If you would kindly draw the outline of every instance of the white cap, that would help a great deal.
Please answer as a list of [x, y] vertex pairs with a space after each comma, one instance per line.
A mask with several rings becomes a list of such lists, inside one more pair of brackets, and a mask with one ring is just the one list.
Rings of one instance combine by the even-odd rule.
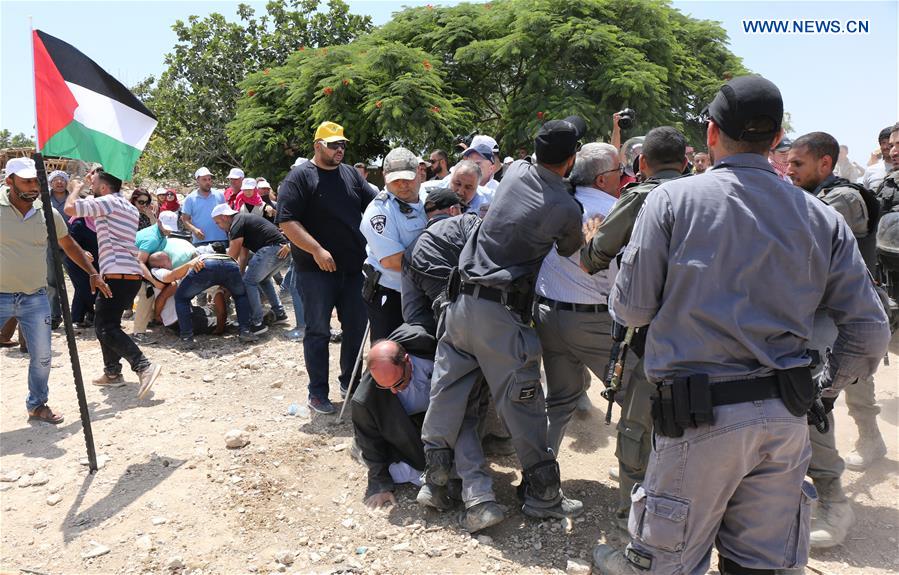
[[205, 167], [202, 167], [195, 171], [195, 179], [204, 176], [212, 176], [212, 174], [209, 169]]
[[226, 203], [222, 203], [215, 206], [211, 213], [211, 217], [214, 218], [218, 216], [227, 215], [234, 215], [238, 213], [237, 211], [233, 209]]
[[298, 157], [292, 165], [292, 167], [297, 167], [309, 161], [307, 160], [309, 159], [302, 157]]
[[24, 179], [30, 179], [37, 178], [37, 174], [34, 159], [23, 157], [21, 158], [13, 158], [8, 161], [6, 167], [6, 177], [14, 175]]
[[176, 212], [170, 211], [161, 211], [158, 216], [158, 222], [164, 229], [170, 232], [178, 230], [178, 216]]
[[155, 190], [154, 195], [158, 196], [160, 195], [164, 195], [168, 193], [168, 192], [167, 188], [160, 187]]
[[503, 160], [503, 164], [509, 164], [513, 162], [513, 158], [509, 156], [506, 156]]
[[255, 179], [251, 178], [243, 178], [240, 190], [249, 190], [256, 189], [257, 183]]
[[489, 136], [485, 135], [477, 135], [473, 137], [473, 138], [468, 148], [474, 148], [483, 145], [487, 147], [495, 153], [499, 151], [498, 145], [495, 139]]
[[264, 180], [261, 180], [257, 181], [256, 186], [258, 189], [271, 189], [271, 185], [268, 181], [263, 179]]
[[228, 174], [227, 179], [243, 179], [245, 176], [244, 172], [238, 168], [232, 168]]

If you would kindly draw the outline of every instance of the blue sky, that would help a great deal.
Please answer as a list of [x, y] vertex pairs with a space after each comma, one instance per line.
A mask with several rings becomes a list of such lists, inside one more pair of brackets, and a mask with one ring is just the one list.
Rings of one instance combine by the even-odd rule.
[[[780, 87], [797, 136], [815, 130], [827, 131], [850, 147], [850, 157], [863, 165], [876, 145], [876, 132], [899, 119], [899, 81], [897, 77], [899, 13], [896, 0], [865, 2], [792, 1], [788, 2], [704, 1], [674, 1], [673, 6], [694, 17], [719, 21], [729, 33], [732, 51], [743, 58], [748, 68], [769, 78]], [[163, 69], [163, 58], [176, 41], [170, 25], [192, 14], [203, 15], [216, 11], [235, 19], [236, 1], [69, 1], [61, 2], [0, 0], [0, 128], [33, 135], [33, 109], [28, 15], [33, 16], [35, 26], [76, 46], [128, 86], [151, 74], [158, 75]], [[746, 34], [742, 22], [749, 19], [832, 20], [868, 20], [869, 34]], [[402, 6], [457, 3], [434, 0], [372, 1], [348, 1], [353, 12], [371, 15], [375, 24], [383, 24]], [[247, 2], [262, 13], [265, 2]]]

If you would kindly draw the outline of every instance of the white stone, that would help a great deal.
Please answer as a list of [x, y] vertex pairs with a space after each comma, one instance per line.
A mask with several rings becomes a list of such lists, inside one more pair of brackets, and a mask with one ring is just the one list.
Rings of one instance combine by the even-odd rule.
[[340, 443], [336, 445], [335, 445], [330, 449], [335, 452], [339, 452], [344, 450], [349, 446], [345, 443]]
[[10, 470], [0, 475], [0, 482], [14, 482], [18, 481], [21, 475], [19, 471], [15, 470]]
[[277, 563], [288, 566], [292, 565], [294, 561], [294, 554], [291, 552], [286, 550], [282, 550], [275, 553], [274, 558]]
[[167, 518], [160, 516], [156, 516], [158, 517], [153, 517], [151, 520], [152, 524], [156, 526], [165, 524], [167, 522]]
[[150, 551], [154, 548], [152, 540], [149, 535], [144, 535], [137, 538], [135, 542], [136, 546], [140, 549], [146, 551]]
[[399, 543], [391, 547], [391, 551], [405, 551], [412, 552], [411, 545], [408, 541], [406, 542]]
[[98, 543], [94, 541], [91, 541], [92, 548], [82, 553], [81, 556], [84, 559], [88, 559], [98, 557], [109, 553], [111, 550], [110, 548], [104, 545]]
[[568, 558], [566, 566], [566, 573], [569, 575], [589, 575], [591, 572], [591, 565], [583, 560]]
[[476, 542], [477, 540], [478, 544], [487, 545], [492, 545], [493, 543], [493, 538], [487, 535], [480, 535], [476, 537]]
[[52, 494], [47, 497], [46, 502], [48, 505], [53, 506], [57, 504], [62, 500], [62, 496], [58, 494]]
[[210, 374], [209, 374], [202, 376], [202, 381], [207, 383], [211, 383], [215, 380], [214, 376]]
[[250, 443], [249, 435], [246, 431], [239, 429], [232, 429], [227, 432], [225, 436], [225, 443], [227, 448], [235, 449], [244, 447]]
[[348, 518], [341, 522], [342, 526], [348, 529], [351, 529], [355, 527], [355, 522], [352, 518]]

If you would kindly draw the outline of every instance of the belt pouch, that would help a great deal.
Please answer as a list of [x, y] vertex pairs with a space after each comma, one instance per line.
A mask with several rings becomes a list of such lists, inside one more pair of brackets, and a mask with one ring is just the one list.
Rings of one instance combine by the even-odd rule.
[[777, 383], [783, 403], [793, 416], [805, 416], [814, 402], [816, 393], [815, 385], [811, 376], [811, 372], [808, 367], [803, 366], [786, 370], [781, 370], [776, 372]]
[[694, 427], [691, 417], [689, 383], [688, 378], [682, 377], [676, 377], [670, 387], [672, 395], [673, 405], [673, 418], [675, 423], [682, 428]]
[[708, 375], [704, 374], [693, 375], [689, 377], [690, 400], [690, 409], [691, 415], [694, 425], [712, 424], [713, 420], [713, 410], [710, 385]]

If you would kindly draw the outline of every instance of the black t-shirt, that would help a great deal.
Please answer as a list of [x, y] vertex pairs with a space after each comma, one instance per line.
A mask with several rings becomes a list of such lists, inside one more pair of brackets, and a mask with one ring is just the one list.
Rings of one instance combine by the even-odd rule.
[[255, 252], [268, 245], [284, 245], [287, 241], [277, 226], [258, 215], [245, 213], [239, 213], [234, 215], [228, 238], [232, 240], [243, 238], [243, 246], [251, 251]]
[[[360, 271], [366, 256], [365, 249], [366, 242], [359, 228], [363, 211], [376, 195], [353, 167], [343, 164], [332, 170], [323, 170], [310, 161], [292, 170], [281, 185], [277, 204], [278, 210], [276, 222], [298, 221], [319, 244], [333, 256], [338, 271], [347, 272]], [[312, 255], [292, 245], [292, 254], [299, 271], [320, 271]]]

